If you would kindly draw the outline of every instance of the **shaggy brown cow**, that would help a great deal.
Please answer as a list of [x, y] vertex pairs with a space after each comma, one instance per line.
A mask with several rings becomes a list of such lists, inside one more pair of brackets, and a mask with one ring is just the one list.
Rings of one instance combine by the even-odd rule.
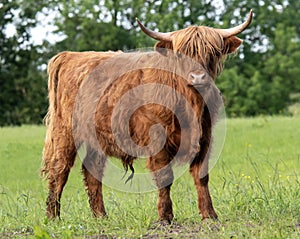
[[156, 45], [156, 51], [128, 53], [119, 52], [63, 52], [52, 58], [48, 65], [49, 83], [49, 109], [46, 119], [47, 131], [43, 153], [43, 173], [48, 179], [49, 194], [47, 200], [47, 217], [52, 218], [60, 215], [60, 201], [63, 189], [67, 181], [70, 170], [74, 163], [78, 147], [85, 143], [87, 152], [82, 165], [82, 170], [92, 212], [96, 216], [106, 216], [102, 194], [102, 179], [107, 156], [113, 156], [121, 159], [125, 168], [133, 170], [133, 162], [137, 157], [147, 155], [147, 166], [153, 174], [159, 192], [158, 213], [161, 220], [171, 221], [173, 217], [170, 189], [173, 181], [172, 163], [176, 157], [177, 162], [190, 162], [190, 172], [194, 179], [198, 195], [198, 206], [203, 218], [216, 218], [208, 188], [208, 157], [212, 135], [212, 126], [221, 101], [220, 93], [214, 84], [214, 80], [222, 68], [224, 57], [237, 49], [242, 42], [236, 35], [241, 32], [250, 24], [252, 17], [252, 10], [249, 17], [245, 23], [230, 29], [216, 29], [203, 26], [192, 26], [185, 29], [168, 33], [154, 32], [146, 28], [138, 21], [141, 28], [147, 35], [159, 41]]

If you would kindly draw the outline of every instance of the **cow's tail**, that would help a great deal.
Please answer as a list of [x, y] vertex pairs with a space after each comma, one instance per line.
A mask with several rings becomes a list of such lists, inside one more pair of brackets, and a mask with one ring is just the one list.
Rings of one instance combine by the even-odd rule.
[[45, 177], [48, 175], [50, 167], [51, 160], [53, 160], [54, 150], [53, 140], [54, 122], [53, 122], [57, 108], [57, 91], [59, 79], [59, 75], [60, 69], [65, 59], [66, 53], [62, 52], [51, 59], [48, 64], [48, 92], [49, 106], [48, 111], [44, 119], [44, 123], [46, 124], [47, 130], [43, 152], [41, 174]]
[[59, 78], [59, 72], [62, 64], [63, 64], [65, 57], [65, 53], [63, 52], [55, 56], [49, 61], [47, 70], [49, 78], [48, 79], [48, 90], [49, 106], [48, 111], [44, 119], [44, 121], [47, 127], [49, 127], [50, 123], [51, 123], [52, 117], [57, 107], [57, 90]]

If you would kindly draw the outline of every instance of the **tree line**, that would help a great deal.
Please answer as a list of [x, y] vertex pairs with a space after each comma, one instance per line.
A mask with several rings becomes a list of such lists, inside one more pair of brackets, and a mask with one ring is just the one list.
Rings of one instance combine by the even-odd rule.
[[[218, 78], [216, 82], [226, 99], [226, 112], [230, 117], [251, 116], [266, 114], [289, 114], [288, 108], [300, 99], [300, 1], [286, 0], [269, 0], [265, 1], [249, 0], [222, 0], [218, 1], [196, 0], [149, 0], [145, 1], [137, 0], [70, 0], [29, 0], [25, 1], [9, 0], [3, 0], [0, 5], [0, 126], [41, 123], [48, 107], [47, 98], [47, 77], [45, 67], [49, 59], [55, 54], [63, 50], [80, 51], [86, 51], [127, 50], [153, 46], [155, 42], [141, 32], [134, 18], [138, 17], [147, 27], [164, 32], [181, 29], [191, 25], [205, 25], [213, 27], [226, 28], [243, 22], [252, 8], [254, 12], [254, 18], [249, 28], [239, 36], [245, 41], [235, 56], [227, 59], [224, 71]], [[52, 33], [57, 35], [59, 40], [53, 43], [46, 38], [39, 44], [35, 43], [32, 33], [32, 29], [41, 24], [38, 16], [50, 14], [55, 16], [52, 23], [54, 27]], [[14, 25], [14, 34], [8, 34], [8, 28]]]

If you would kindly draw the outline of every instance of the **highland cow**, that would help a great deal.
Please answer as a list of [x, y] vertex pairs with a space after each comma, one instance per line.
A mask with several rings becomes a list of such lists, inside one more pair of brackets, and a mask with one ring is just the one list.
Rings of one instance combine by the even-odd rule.
[[62, 52], [51, 59], [48, 65], [49, 83], [49, 109], [46, 117], [47, 131], [43, 153], [43, 166], [42, 171], [48, 182], [49, 194], [47, 200], [47, 217], [52, 218], [60, 215], [60, 199], [70, 171], [74, 163], [78, 147], [86, 144], [86, 155], [82, 164], [82, 171], [91, 209], [95, 216], [106, 216], [102, 193], [102, 183], [107, 157], [111, 156], [121, 159], [126, 171], [129, 167], [134, 174], [133, 162], [138, 158], [147, 155], [147, 167], [152, 173], [158, 189], [158, 214], [160, 220], [166, 220], [170, 222], [173, 218], [172, 202], [170, 196], [170, 191], [173, 180], [172, 162], [190, 163], [190, 172], [193, 177], [198, 196], [198, 207], [203, 219], [208, 218], [218, 218], [214, 210], [208, 187], [209, 176], [208, 171], [208, 161], [212, 139], [212, 128], [217, 118], [217, 113], [222, 101], [220, 93], [213, 81], [221, 71], [225, 57], [236, 50], [242, 42], [236, 35], [242, 32], [250, 24], [252, 17], [252, 10], [247, 21], [236, 27], [229, 29], [218, 29], [202, 26], [192, 26], [185, 29], [167, 33], [159, 33], [148, 29], [137, 20], [143, 32], [158, 41], [155, 46], [155, 51], [124, 53], [120, 51], [116, 52]]

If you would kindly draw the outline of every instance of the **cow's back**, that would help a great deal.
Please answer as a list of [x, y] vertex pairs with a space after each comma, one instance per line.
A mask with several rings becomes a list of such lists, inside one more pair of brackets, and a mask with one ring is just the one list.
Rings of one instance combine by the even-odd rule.
[[56, 121], [57, 120], [66, 127], [71, 127], [72, 117], [72, 113], [76, 96], [82, 82], [95, 67], [105, 60], [123, 52], [120, 51], [116, 52], [108, 51], [110, 52], [96, 52], [92, 51], [88, 52], [72, 52], [66, 51], [58, 54], [49, 61], [48, 68], [48, 72], [49, 78], [48, 82], [49, 100], [49, 111], [46, 120], [49, 124], [52, 120]]

